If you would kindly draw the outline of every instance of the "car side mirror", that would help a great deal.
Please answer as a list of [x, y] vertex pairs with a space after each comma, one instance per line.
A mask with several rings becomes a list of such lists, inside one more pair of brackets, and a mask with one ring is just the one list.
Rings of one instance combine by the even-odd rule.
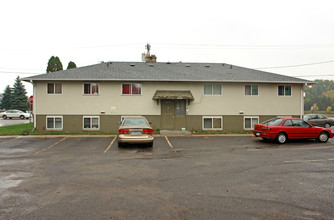
[[152, 124], [151, 120], [150, 122], [149, 120], [149, 124]]
[[122, 123], [120, 121], [116, 123], [120, 125]]

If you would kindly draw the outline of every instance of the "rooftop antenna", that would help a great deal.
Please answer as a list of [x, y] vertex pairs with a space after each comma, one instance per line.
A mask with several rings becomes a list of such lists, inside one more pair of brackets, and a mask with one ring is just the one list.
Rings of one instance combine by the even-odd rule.
[[150, 52], [151, 46], [148, 42], [145, 46], [146, 50], [147, 48], [147, 53], [142, 53], [142, 61], [144, 61], [148, 63], [156, 63], [157, 57], [155, 55], [151, 55]]
[[147, 50], [147, 55], [150, 55], [150, 52], [151, 46], [148, 42], [145, 46], [145, 47]]

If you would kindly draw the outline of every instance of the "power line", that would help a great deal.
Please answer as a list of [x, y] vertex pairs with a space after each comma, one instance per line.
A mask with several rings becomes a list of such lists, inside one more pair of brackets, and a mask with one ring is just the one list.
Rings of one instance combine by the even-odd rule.
[[326, 74], [324, 75], [306, 75], [292, 76], [295, 77], [315, 77], [313, 78], [318, 77], [323, 77], [330, 76], [334, 76], [334, 74]]
[[0, 73], [4, 73], [7, 74], [5, 73], [14, 74], [33, 74], [31, 75], [38, 74], [44, 74], [42, 73], [35, 73], [21, 72], [16, 72], [4, 71], [0, 71]]
[[[334, 47], [334, 44], [276, 44], [263, 45], [255, 44], [198, 44], [176, 43], [156, 43], [153, 47], [181, 47], [192, 48], [213, 49], [302, 49], [321, 48], [325, 48]], [[120, 44], [102, 45], [84, 46], [56, 48], [57, 49], [73, 50], [82, 49], [99, 49], [116, 48], [141, 47], [144, 45], [141, 43], [133, 43], [131, 44]], [[6, 48], [1, 48], [1, 50], [11, 51], [26, 50], [41, 50], [56, 49], [54, 48], [12, 48], [14, 49]]]
[[40, 71], [45, 71], [42, 69], [32, 69], [18, 68], [12, 68], [0, 67], [0, 69], [4, 70], [2, 71], [7, 70], [13, 70], [28, 71], [37, 71], [35, 70]]
[[273, 69], [284, 68], [299, 67], [304, 66], [317, 65], [321, 64], [330, 63], [334, 62], [334, 60], [331, 60], [327, 61], [318, 62], [310, 63], [302, 64], [292, 65], [282, 66], [268, 67], [254, 68], [257, 69]]
[[159, 45], [168, 46], [175, 46], [196, 47], [222, 47], [229, 48], [234, 49], [232, 48], [241, 49], [295, 49], [316, 48], [321, 48], [325, 47], [326, 48], [330, 47], [334, 47], [334, 44], [291, 44], [281, 45], [283, 44], [275, 45], [276, 44], [270, 45], [249, 44], [178, 44], [160, 43], [155, 44], [158, 45], [157, 48]]

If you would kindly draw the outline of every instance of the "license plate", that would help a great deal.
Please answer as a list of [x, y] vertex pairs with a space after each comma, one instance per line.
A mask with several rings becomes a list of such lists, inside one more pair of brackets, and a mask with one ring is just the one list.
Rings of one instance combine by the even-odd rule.
[[132, 135], [139, 135], [141, 133], [138, 131], [134, 131], [133, 130]]
[[256, 136], [260, 136], [260, 133], [258, 132], [257, 131]]

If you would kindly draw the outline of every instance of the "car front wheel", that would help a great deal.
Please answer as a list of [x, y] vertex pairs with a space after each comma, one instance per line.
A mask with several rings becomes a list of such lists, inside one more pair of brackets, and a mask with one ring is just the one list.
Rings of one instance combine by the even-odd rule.
[[329, 137], [328, 133], [324, 132], [321, 132], [318, 138], [319, 141], [323, 143], [327, 142], [329, 138]]
[[24, 119], [25, 118], [22, 114], [20, 117], [20, 119]]
[[287, 135], [283, 133], [279, 133], [276, 138], [276, 139], [279, 144], [284, 144], [287, 140]]

